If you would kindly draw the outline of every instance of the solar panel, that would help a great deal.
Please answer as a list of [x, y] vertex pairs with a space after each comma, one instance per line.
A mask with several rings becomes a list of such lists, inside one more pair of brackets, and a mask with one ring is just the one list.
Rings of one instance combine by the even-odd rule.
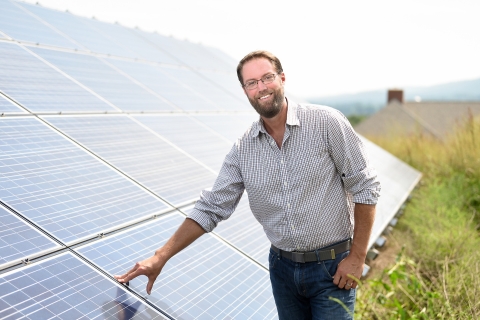
[[[241, 250], [266, 268], [269, 268], [268, 257], [269, 249], [271, 244], [263, 230], [263, 228], [255, 218], [249, 207], [248, 198], [247, 194], [245, 193], [239, 203], [235, 211], [230, 218], [219, 223], [217, 227], [213, 232], [221, 237], [230, 244]], [[193, 209], [193, 206], [181, 210], [187, 214]]]
[[237, 95], [233, 94], [226, 90], [218, 86], [206, 78], [203, 78], [191, 70], [183, 68], [163, 68], [172, 78], [177, 79], [190, 88], [194, 88], [204, 96], [208, 98], [213, 104], [217, 105], [220, 110], [226, 110], [231, 111], [235, 110], [240, 111], [250, 111], [246, 97], [242, 97], [239, 99]]
[[[170, 260], [166, 265], [156, 282], [148, 300], [175, 318], [186, 319], [198, 318], [203, 319], [247, 319], [251, 317], [261, 319], [272, 319], [277, 317], [269, 280], [268, 272], [211, 235], [206, 234]], [[122, 274], [131, 268], [134, 261], [139, 261], [148, 257], [170, 237], [185, 217], [177, 213], [171, 213], [156, 220], [81, 247], [77, 251], [110, 274]], [[146, 277], [140, 277], [130, 281], [130, 288], [141, 295], [145, 295]]]
[[222, 59], [217, 59], [208, 49], [208, 47], [201, 45], [203, 44], [189, 42], [191, 41], [183, 40], [185, 41], [179, 41], [177, 42], [181, 48], [180, 51], [184, 52], [188, 56], [184, 58], [189, 60], [184, 62], [188, 65], [197, 68], [201, 69], [222, 70], [232, 71], [231, 66], [223, 61]]
[[30, 49], [40, 56], [94, 91], [123, 111], [172, 111], [177, 109], [160, 98], [151, 93], [141, 86], [109, 66], [101, 60], [93, 56], [35, 48]]
[[75, 111], [87, 112], [104, 111], [114, 111], [116, 109], [102, 101], [37, 58], [17, 44], [0, 42], [0, 55], [2, 59], [0, 66], [0, 87], [3, 92], [33, 112], [44, 112]]
[[188, 115], [182, 114], [177, 114], [173, 115], [145, 115], [135, 116], [135, 119], [139, 121], [170, 141], [215, 171], [219, 173], [224, 158], [232, 147], [232, 143], [218, 134]]
[[[235, 96], [239, 100], [243, 102], [244, 106], [243, 111], [254, 111], [248, 101], [247, 97], [244, 92], [242, 87], [241, 87], [236, 74], [231, 72], [218, 72], [207, 70], [202, 70], [202, 75], [211, 81], [230, 93], [230, 95]], [[235, 70], [234, 68], [231, 70]]]
[[64, 253], [20, 269], [0, 275], [0, 319], [7, 319], [102, 319], [168, 319], [157, 311], [151, 308], [121, 287], [78, 259], [70, 253]]
[[[146, 278], [133, 279], [128, 290], [102, 274], [123, 274], [134, 262], [149, 256], [167, 240], [185, 218], [174, 206], [188, 213], [201, 191], [212, 186], [225, 156], [235, 142], [258, 117], [249, 104], [235, 75], [236, 62], [219, 50], [185, 41], [88, 19], [34, 5], [6, 0], [0, 0], [0, 243], [0, 318], [126, 318], [140, 319], [163, 318], [156, 310], [177, 318], [268, 319], [277, 317], [269, 281], [267, 256], [270, 243], [249, 207], [246, 193], [232, 217], [173, 258], [166, 266], [148, 300], [136, 299], [145, 294]], [[372, 162], [377, 169], [383, 187], [370, 246], [395, 215], [420, 176], [417, 171], [365, 140]], [[20, 259], [35, 258], [33, 264], [20, 267]], [[63, 245], [70, 246], [63, 254]]]
[[140, 36], [131, 29], [123, 27], [117, 24], [111, 24], [89, 19], [82, 19], [82, 21], [107, 37], [120, 43], [125, 47], [129, 48], [134, 54], [133, 58], [143, 59], [148, 61], [179, 65], [180, 64], [176, 58], [172, 55], [170, 55]]
[[55, 46], [69, 48], [76, 48], [75, 44], [24, 10], [18, 4], [18, 2], [13, 2], [6, 0], [0, 0], [0, 31], [12, 38], [18, 40]]
[[205, 49], [212, 53], [215, 59], [219, 59], [225, 63], [226, 65], [225, 70], [229, 72], [233, 71], [231, 70], [236, 70], [237, 64], [238, 66], [238, 61], [230, 56], [226, 54], [226, 53], [219, 49], [214, 47], [205, 47]]
[[93, 52], [114, 55], [118, 56], [135, 58], [136, 55], [129, 48], [106, 36], [91, 27], [87, 23], [88, 19], [75, 16], [69, 13], [62, 12], [44, 8], [40, 6], [23, 3], [18, 3], [23, 7], [51, 25], [74, 41], [80, 45], [79, 50], [83, 50], [87, 49]]
[[382, 187], [382, 191], [376, 207], [377, 212], [371, 235], [369, 242], [369, 247], [373, 245], [376, 240], [382, 233], [397, 213], [403, 203], [407, 200], [408, 196], [418, 182], [422, 174], [410, 166], [366, 139], [362, 138], [369, 154], [369, 158], [376, 170]]
[[194, 68], [217, 70], [225, 70], [232, 71], [230, 64], [224, 63], [223, 59], [219, 59], [211, 54], [207, 47], [198, 44], [194, 44], [184, 40], [179, 40], [172, 37], [168, 37], [155, 33], [149, 33], [138, 30], [134, 30], [139, 36], [147, 40], [159, 48], [173, 56], [184, 65]]
[[117, 116], [49, 116], [45, 119], [96, 154], [140, 183], [148, 188], [167, 201], [177, 206], [194, 201], [199, 195], [201, 190], [212, 186], [215, 178], [215, 174], [187, 155], [138, 123], [127, 116], [119, 115]]
[[258, 114], [254, 112], [248, 113], [224, 114], [198, 114], [192, 115], [193, 117], [206, 125], [223, 136], [230, 141], [235, 142], [240, 136], [244, 134], [251, 124], [259, 118]]
[[24, 110], [14, 104], [9, 100], [2, 95], [0, 93], [0, 114], [5, 113], [26, 113]]
[[27, 258], [32, 258], [50, 251], [60, 248], [60, 246], [42, 233], [35, 229], [24, 221], [11, 212], [0, 206], [0, 269], [5, 265], [15, 262], [19, 262]]
[[157, 198], [139, 187], [45, 125], [35, 118], [30, 117], [14, 118], [16, 117], [0, 119], [0, 169], [0, 186], [0, 200], [41, 227], [48, 232], [65, 243], [70, 243], [91, 237], [119, 226], [152, 216], [168, 209], [166, 205]]
[[221, 108], [195, 90], [185, 85], [178, 79], [172, 77], [165, 71], [166, 67], [144, 63], [119, 60], [110, 59], [109, 62], [159, 95], [171, 102], [183, 111], [217, 111]]

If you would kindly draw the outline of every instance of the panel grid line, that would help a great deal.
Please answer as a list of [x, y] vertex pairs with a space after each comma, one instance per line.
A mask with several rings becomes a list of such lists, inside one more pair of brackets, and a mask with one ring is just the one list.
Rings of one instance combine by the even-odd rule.
[[21, 45], [22, 48], [52, 68], [84, 89], [108, 105], [112, 107], [117, 111], [121, 112], [121, 109], [103, 97], [98, 94], [94, 91], [68, 74], [40, 56], [31, 50], [26, 47], [22, 46]]
[[80, 44], [74, 40], [70, 38], [70, 37], [54, 27], [33, 13], [29, 11], [14, 1], [9, 1], [24, 12], [32, 17], [49, 28], [54, 32], [67, 39], [71, 42], [76, 45], [80, 48], [85, 50], [85, 47], [84, 47]]

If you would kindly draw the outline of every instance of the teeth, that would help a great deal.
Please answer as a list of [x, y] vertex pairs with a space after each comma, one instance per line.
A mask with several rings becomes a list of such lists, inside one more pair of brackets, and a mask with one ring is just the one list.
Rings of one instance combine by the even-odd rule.
[[265, 95], [265, 96], [260, 97], [260, 99], [265, 99], [269, 97], [269, 95]]

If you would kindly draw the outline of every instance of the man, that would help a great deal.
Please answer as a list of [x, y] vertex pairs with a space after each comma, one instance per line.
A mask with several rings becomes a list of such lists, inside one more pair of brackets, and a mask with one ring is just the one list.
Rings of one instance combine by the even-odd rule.
[[332, 108], [310, 105], [299, 105], [287, 100], [284, 94], [285, 75], [279, 59], [267, 51], [255, 51], [244, 57], [237, 67], [238, 78], [248, 99], [260, 117], [236, 143], [226, 157], [218, 177], [211, 191], [203, 191], [193, 211], [164, 246], [156, 251], [154, 256], [138, 263], [124, 275], [115, 277], [121, 282], [127, 282], [140, 275], [148, 276], [147, 293], [151, 292], [153, 284], [167, 261], [206, 232], [212, 231], [220, 221], [228, 218], [233, 212], [244, 191], [248, 193], [252, 212], [262, 225], [272, 245], [269, 257], [272, 288], [280, 319], [351, 319], [355, 300], [356, 279], [361, 277], [368, 244], [375, 213], [375, 206], [380, 190], [375, 171], [369, 166], [363, 145], [344, 116]]

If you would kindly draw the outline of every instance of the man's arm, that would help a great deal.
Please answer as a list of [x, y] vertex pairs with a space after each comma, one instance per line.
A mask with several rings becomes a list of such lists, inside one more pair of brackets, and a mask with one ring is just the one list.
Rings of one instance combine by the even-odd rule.
[[[368, 245], [374, 221], [375, 213], [375, 205], [371, 205], [358, 203], [355, 203], [354, 214], [354, 232], [352, 246], [349, 254], [345, 259], [341, 261], [334, 276], [333, 282], [340, 288], [344, 288], [348, 289], [352, 288], [356, 288], [357, 284], [353, 279], [348, 277], [349, 274], [359, 279], [362, 275], [364, 264], [368, 249]], [[347, 280], [351, 287], [345, 287]]]
[[198, 223], [191, 219], [187, 218], [180, 226], [171, 238], [167, 242], [164, 246], [158, 249], [153, 256], [145, 260], [136, 263], [134, 267], [125, 274], [118, 276], [114, 276], [120, 283], [125, 283], [141, 275], [144, 275], [148, 277], [148, 283], [146, 289], [147, 293], [150, 294], [154, 283], [167, 261], [176, 254], [188, 246], [205, 233], [205, 231]]

